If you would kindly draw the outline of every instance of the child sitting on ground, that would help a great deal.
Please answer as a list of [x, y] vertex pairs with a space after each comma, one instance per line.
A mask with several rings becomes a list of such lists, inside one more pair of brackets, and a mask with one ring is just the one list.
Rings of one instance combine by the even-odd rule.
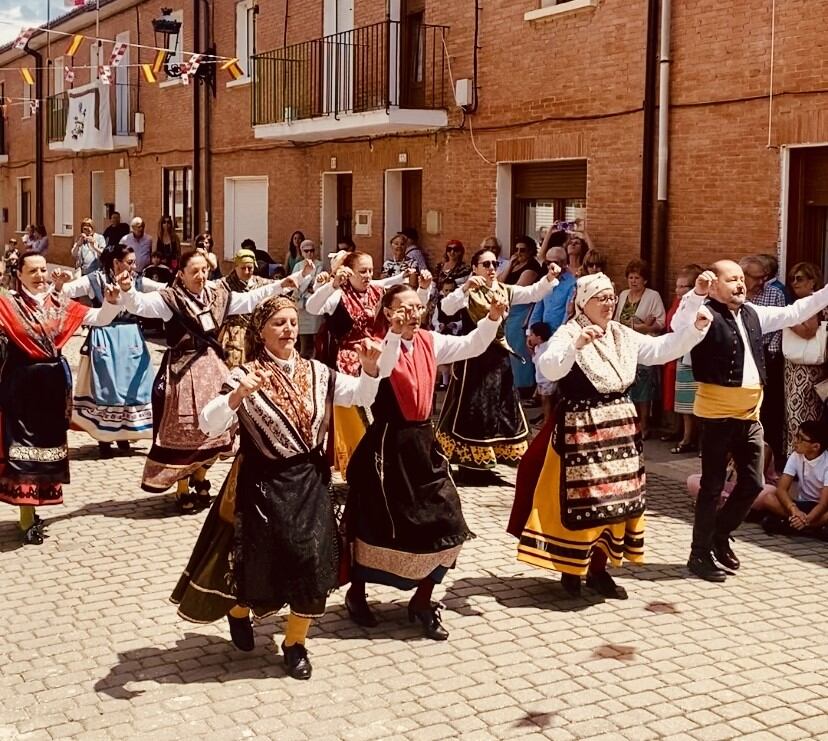
[[[805, 421], [800, 426], [795, 439], [794, 451], [788, 459], [774, 495], [764, 494], [757, 501], [757, 507], [771, 512], [761, 523], [767, 533], [800, 532], [814, 532], [828, 525], [828, 454], [824, 430], [818, 421]], [[796, 498], [792, 498], [792, 488], [796, 481]]]
[[[763, 457], [764, 465], [763, 476], [764, 486], [762, 491], [752, 505], [751, 512], [758, 512], [759, 501], [765, 496], [773, 496], [776, 490], [777, 478], [772, 452], [767, 444], [765, 444]], [[722, 506], [736, 485], [736, 469], [733, 460], [729, 458], [725, 483], [718, 506]], [[694, 501], [697, 497], [700, 490], [701, 474], [697, 473], [689, 476], [687, 480], [687, 488], [689, 494]]]
[[553, 407], [553, 398], [557, 389], [557, 383], [548, 380], [541, 372], [538, 363], [540, 357], [548, 346], [551, 335], [551, 330], [545, 322], [537, 322], [531, 325], [527, 338], [527, 346], [532, 352], [532, 356], [536, 371], [536, 392], [540, 399], [543, 412], [543, 425], [547, 424], [551, 418]]

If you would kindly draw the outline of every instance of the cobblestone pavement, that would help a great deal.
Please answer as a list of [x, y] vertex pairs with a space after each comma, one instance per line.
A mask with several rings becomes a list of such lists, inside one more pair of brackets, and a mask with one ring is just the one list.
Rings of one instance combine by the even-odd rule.
[[[340, 592], [331, 596], [328, 614], [312, 629], [309, 644], [315, 672], [310, 683], [287, 678], [273, 642], [281, 643], [282, 617], [258, 624], [256, 651], [242, 655], [230, 646], [226, 624], [198, 626], [181, 622], [168, 600], [205, 516], [175, 517], [168, 497], [140, 492], [141, 453], [100, 462], [88, 437], [71, 433], [73, 483], [66, 488], [65, 505], [43, 510], [50, 536], [42, 547], [19, 547], [12, 508], [0, 507], [0, 624], [4, 640], [0, 652], [0, 739], [319, 739], [575, 739], [828, 739], [828, 642], [825, 638], [828, 545], [817, 541], [767, 536], [753, 523], [740, 529], [735, 548], [745, 564], [723, 587], [687, 578], [684, 565], [689, 545], [691, 511], [680, 481], [698, 462], [687, 458], [677, 466], [657, 443], [652, 448], [647, 566], [621, 569], [619, 576], [631, 595], [627, 602], [604, 602], [592, 594], [580, 600], [566, 597], [554, 575], [516, 563], [514, 542], [504, 531], [511, 501], [512, 471], [502, 470], [503, 486], [461, 489], [466, 516], [475, 534], [444, 586], [449, 642], [428, 642], [405, 620], [406, 595], [384, 588], [369, 589], [382, 623], [370, 632], [349, 623]], [[213, 477], [218, 485], [228, 467], [217, 465]]]

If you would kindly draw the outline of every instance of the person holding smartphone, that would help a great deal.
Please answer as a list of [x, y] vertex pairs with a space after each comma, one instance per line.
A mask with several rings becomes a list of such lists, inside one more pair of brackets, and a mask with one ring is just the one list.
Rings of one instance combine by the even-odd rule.
[[103, 235], [96, 233], [94, 222], [89, 216], [81, 221], [81, 232], [72, 249], [72, 256], [75, 261], [75, 265], [78, 277], [87, 275], [99, 269], [99, 259], [107, 245]]

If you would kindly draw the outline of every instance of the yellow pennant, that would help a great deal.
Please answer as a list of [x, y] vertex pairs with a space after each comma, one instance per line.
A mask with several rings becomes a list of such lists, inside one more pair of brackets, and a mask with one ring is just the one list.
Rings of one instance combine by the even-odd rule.
[[243, 76], [243, 72], [240, 67], [238, 63], [238, 58], [235, 58], [228, 61], [221, 65], [221, 69], [227, 71], [234, 80], [236, 80]]
[[157, 74], [161, 69], [163, 65], [166, 58], [168, 52], [164, 50], [159, 50], [156, 55], [152, 68], [153, 72]]
[[72, 57], [76, 54], [84, 40], [84, 36], [78, 34], [73, 37], [66, 51], [66, 56]]
[[21, 75], [25, 83], [31, 86], [35, 85], [34, 79], [30, 71], [27, 67], [21, 67], [20, 70]]
[[151, 84], [156, 82], [157, 78], [154, 70], [153, 69], [153, 65], [148, 64], [144, 63], [146, 64], [141, 64], [141, 68], [146, 82]]

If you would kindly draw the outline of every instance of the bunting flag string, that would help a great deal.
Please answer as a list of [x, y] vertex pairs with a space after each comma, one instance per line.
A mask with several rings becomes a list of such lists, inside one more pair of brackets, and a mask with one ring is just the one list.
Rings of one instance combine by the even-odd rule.
[[70, 57], [74, 57], [77, 52], [84, 41], [84, 37], [80, 34], [76, 34], [72, 39], [65, 53], [66, 56]]
[[34, 85], [34, 79], [29, 69], [25, 67], [20, 68], [20, 73], [23, 79], [25, 84], [32, 86]]
[[128, 48], [128, 46], [125, 42], [121, 42], [114, 47], [110, 57], [109, 64], [112, 68], [120, 66]]
[[73, 83], [75, 79], [75, 73], [74, 69], [68, 66], [64, 66], [64, 80], [69, 83]]

